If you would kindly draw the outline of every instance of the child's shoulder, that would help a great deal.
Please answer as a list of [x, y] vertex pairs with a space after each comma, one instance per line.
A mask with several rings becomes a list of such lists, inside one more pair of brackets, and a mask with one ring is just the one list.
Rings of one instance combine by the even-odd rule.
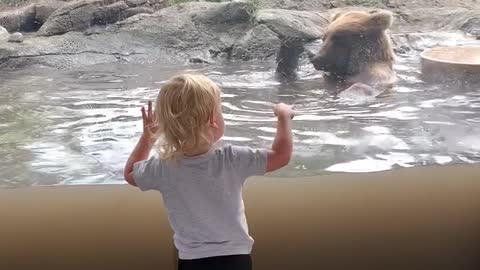
[[266, 155], [266, 150], [263, 149], [259, 149], [247, 146], [242, 146], [227, 144], [215, 149], [215, 154], [216, 156], [220, 156], [228, 158], [229, 160], [233, 160], [244, 157], [252, 157], [258, 155]]
[[266, 170], [267, 158], [267, 153], [268, 153], [266, 149], [260, 149], [247, 146], [225, 145], [216, 149], [216, 160], [224, 164], [228, 164], [225, 168], [229, 168], [233, 169], [242, 176], [242, 180], [254, 175], [261, 175], [265, 174]]
[[241, 146], [229, 144], [225, 144], [227, 145], [224, 145], [215, 149], [215, 153], [217, 154], [224, 155], [234, 155], [240, 152], [250, 151], [254, 151], [257, 150], [247, 146]]
[[213, 150], [213, 156], [217, 158], [218, 159], [229, 159], [229, 157], [231, 157], [235, 151], [235, 146], [228, 144], [227, 145], [223, 145], [215, 148]]

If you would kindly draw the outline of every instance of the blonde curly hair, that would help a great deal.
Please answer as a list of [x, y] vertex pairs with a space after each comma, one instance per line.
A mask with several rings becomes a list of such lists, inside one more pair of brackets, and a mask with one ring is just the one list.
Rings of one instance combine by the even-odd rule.
[[164, 140], [160, 145], [160, 150], [162, 153], [162, 158], [167, 160], [176, 159], [204, 144], [212, 144], [206, 134], [209, 126], [209, 121], [212, 116], [219, 109], [221, 90], [212, 80], [203, 75], [197, 74], [181, 74], [173, 77], [166, 82], [161, 89], [157, 97], [154, 115], [154, 125], [158, 127], [157, 137], [163, 136]]

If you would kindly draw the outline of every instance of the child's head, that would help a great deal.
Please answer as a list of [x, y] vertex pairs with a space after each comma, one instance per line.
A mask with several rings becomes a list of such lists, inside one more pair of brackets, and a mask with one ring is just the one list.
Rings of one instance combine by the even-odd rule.
[[164, 152], [163, 158], [170, 159], [185, 155], [195, 154], [199, 151], [208, 149], [223, 136], [224, 130], [224, 123], [221, 108], [221, 92], [218, 86], [212, 81], [205, 76], [193, 74], [186, 74], [173, 77], [163, 86], [157, 98], [155, 112], [155, 121], [160, 133], [164, 135], [165, 143], [162, 145]]

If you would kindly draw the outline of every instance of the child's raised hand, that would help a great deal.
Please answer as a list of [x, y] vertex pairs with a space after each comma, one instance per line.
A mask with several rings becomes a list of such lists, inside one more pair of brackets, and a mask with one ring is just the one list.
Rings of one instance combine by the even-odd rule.
[[293, 112], [292, 106], [284, 104], [285, 103], [278, 103], [280, 104], [276, 104], [273, 109], [275, 116], [277, 116], [279, 118], [283, 117], [289, 119], [293, 119], [294, 115], [294, 110]]
[[143, 105], [141, 109], [143, 122], [143, 136], [146, 136], [151, 139], [155, 139], [158, 128], [155, 124], [153, 111], [152, 108], [152, 103], [153, 102], [149, 101], [147, 107], [147, 111], [145, 111], [145, 107]]

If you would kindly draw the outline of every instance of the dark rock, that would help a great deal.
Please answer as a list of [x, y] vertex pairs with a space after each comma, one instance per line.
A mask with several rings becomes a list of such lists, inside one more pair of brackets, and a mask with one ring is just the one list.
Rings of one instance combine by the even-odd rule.
[[256, 18], [258, 24], [264, 24], [281, 38], [298, 38], [306, 40], [312, 40], [320, 38], [323, 33], [324, 27], [328, 25], [330, 19], [324, 13], [303, 11], [281, 10], [270, 9], [268, 10], [260, 10], [257, 15]]
[[250, 15], [248, 11], [249, 7], [246, 2], [238, 2], [224, 5], [222, 5], [218, 10], [208, 9], [198, 13], [192, 14], [192, 21], [197, 24], [220, 25], [225, 24], [229, 25], [242, 24], [248, 23], [250, 19]]
[[231, 56], [235, 59], [247, 60], [258, 59], [267, 59], [273, 57], [280, 48], [280, 40], [277, 36], [277, 34], [272, 31], [265, 25], [261, 24], [256, 26], [248, 31], [248, 32], [235, 43]]
[[23, 31], [34, 31], [38, 29], [38, 25], [35, 21], [35, 3], [30, 5], [26, 6], [16, 10], [0, 12], [0, 26], [3, 26], [6, 30], [10, 32]]
[[470, 18], [462, 25], [461, 30], [471, 35], [477, 37], [475, 38], [480, 38], [480, 13], [479, 16]]

